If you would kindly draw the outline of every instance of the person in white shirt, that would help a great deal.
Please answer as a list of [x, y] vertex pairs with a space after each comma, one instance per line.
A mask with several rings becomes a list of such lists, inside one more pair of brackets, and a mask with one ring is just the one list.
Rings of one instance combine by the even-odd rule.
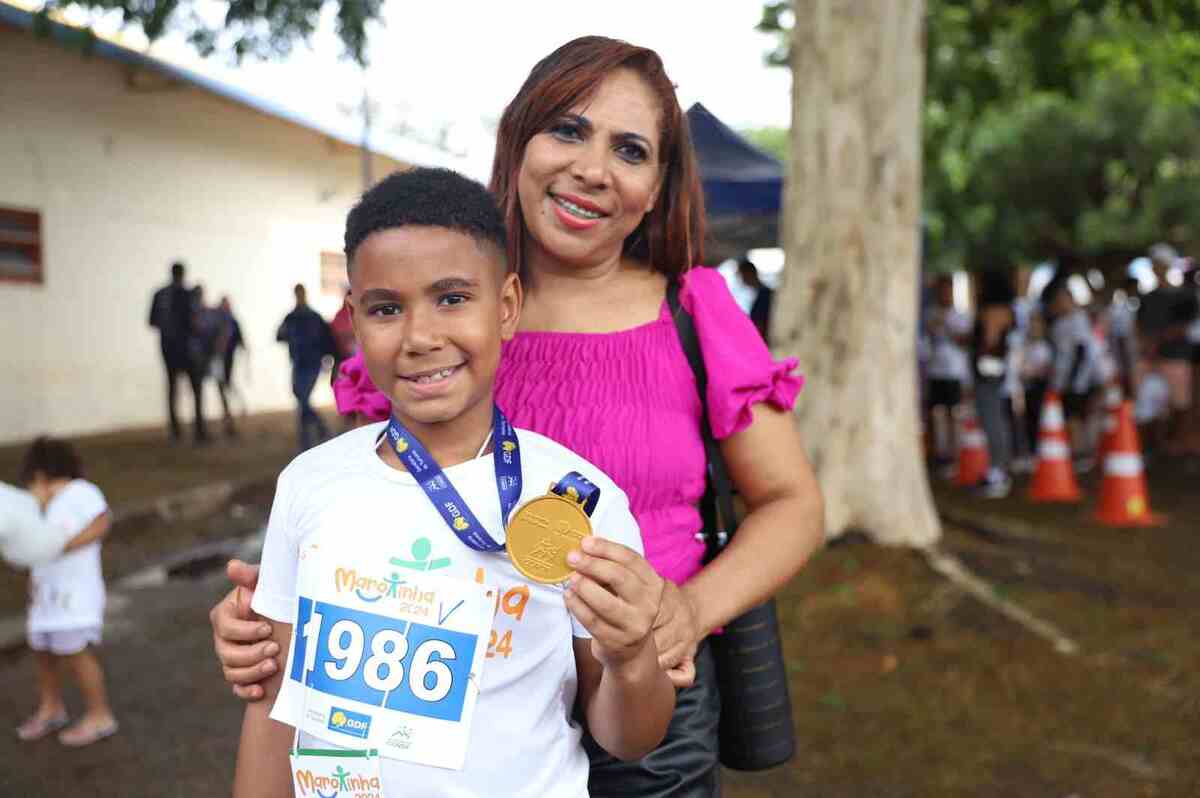
[[[577, 702], [593, 738], [618, 759], [637, 760], [661, 742], [674, 709], [675, 689], [659, 662], [652, 631], [664, 584], [642, 555], [641, 536], [624, 493], [593, 465], [545, 437], [508, 426], [492, 397], [501, 344], [515, 333], [523, 299], [520, 278], [507, 266], [505, 226], [493, 199], [482, 186], [448, 170], [418, 169], [392, 175], [368, 191], [347, 218], [346, 243], [354, 328], [373, 382], [392, 402], [392, 420], [352, 430], [297, 457], [279, 477], [252, 608], [273, 621], [273, 640], [289, 658], [264, 684], [266, 700], [246, 707], [234, 784], [234, 798], [274, 798], [349, 785], [373, 796], [587, 796], [589, 762], [573, 712]], [[579, 500], [590, 515], [593, 531], [565, 556], [573, 573], [546, 584], [527, 576], [529, 562], [503, 550], [518, 527], [505, 521], [530, 511], [531, 500], [545, 499], [548, 483], [553, 493]], [[582, 474], [585, 497], [565, 482]]]
[[1050, 316], [1049, 339], [1054, 355], [1047, 389], [1060, 397], [1076, 463], [1083, 470], [1090, 468], [1096, 445], [1094, 426], [1086, 422], [1095, 407], [1095, 401], [1103, 378], [1100, 356], [1101, 347], [1093, 333], [1088, 313], [1077, 305], [1068, 289], [1065, 277], [1057, 276], [1043, 290], [1043, 305]]
[[[45, 523], [74, 535], [58, 558], [31, 568], [31, 600], [27, 618], [28, 643], [35, 653], [40, 701], [35, 713], [16, 729], [20, 740], [37, 740], [63, 728], [57, 738], [65, 745], [75, 747], [91, 744], [114, 734], [118, 726], [108, 701], [103, 669], [92, 647], [100, 644], [106, 593], [101, 569], [100, 542], [110, 528], [110, 514], [104, 496], [97, 486], [83, 479], [82, 463], [69, 442], [41, 437], [32, 443], [22, 467], [22, 481], [45, 511]], [[66, 666], [74, 676], [87, 706], [82, 717], [69, 727], [61, 686], [61, 671]]]
[[[1019, 364], [1024, 411], [1023, 415], [1025, 446], [1027, 452], [1036, 453], [1038, 449], [1041, 416], [1044, 397], [1047, 390], [1054, 354], [1052, 347], [1046, 338], [1046, 322], [1041, 313], [1037, 312], [1030, 317], [1028, 332], [1021, 342]], [[1020, 472], [1033, 471], [1034, 461], [1031, 457], [1020, 465]]]
[[1139, 344], [1137, 333], [1137, 311], [1139, 300], [1139, 283], [1135, 277], [1127, 277], [1113, 294], [1108, 307], [1108, 349], [1114, 361], [1120, 383], [1124, 396], [1131, 399], [1137, 394], [1135, 376], [1137, 371]]
[[981, 495], [991, 498], [1006, 497], [1011, 489], [1010, 469], [1014, 455], [1011, 407], [1008, 403], [1013, 383], [1013, 348], [1015, 324], [1012, 306], [1014, 295], [1009, 274], [1001, 270], [987, 270], [979, 274], [978, 310], [971, 341], [974, 395], [978, 417], [985, 433], [991, 466], [978, 488]]
[[925, 421], [932, 443], [933, 465], [937, 468], [953, 467], [958, 449], [958, 434], [954, 417], [955, 409], [962, 403], [964, 387], [970, 384], [971, 370], [965, 345], [972, 330], [972, 319], [954, 308], [953, 301], [953, 283], [947, 275], [938, 278], [935, 288], [935, 299], [927, 314], [926, 338], [928, 342], [928, 357], [925, 367], [925, 374], [928, 381], [925, 405]]

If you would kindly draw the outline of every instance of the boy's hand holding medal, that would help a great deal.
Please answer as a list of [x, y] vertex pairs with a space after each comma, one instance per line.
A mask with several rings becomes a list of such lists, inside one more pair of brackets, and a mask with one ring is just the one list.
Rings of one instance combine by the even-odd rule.
[[590, 536], [583, 539], [580, 548], [567, 554], [567, 561], [576, 571], [571, 575], [565, 594], [566, 606], [592, 635], [591, 649], [597, 660], [607, 668], [620, 668], [634, 660], [652, 640], [652, 631], [663, 590], [663, 580], [643, 557], [627, 547], [604, 538]]

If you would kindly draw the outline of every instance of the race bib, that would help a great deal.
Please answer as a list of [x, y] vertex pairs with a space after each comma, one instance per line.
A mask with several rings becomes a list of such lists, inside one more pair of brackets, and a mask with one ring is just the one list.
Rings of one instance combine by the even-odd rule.
[[380, 756], [458, 770], [463, 766], [494, 607], [486, 586], [467, 581], [413, 572], [396, 573], [385, 556], [316, 555], [311, 549], [302, 556], [298, 611], [286, 674], [285, 693], [301, 692], [299, 729], [329, 743], [349, 748], [378, 749]]

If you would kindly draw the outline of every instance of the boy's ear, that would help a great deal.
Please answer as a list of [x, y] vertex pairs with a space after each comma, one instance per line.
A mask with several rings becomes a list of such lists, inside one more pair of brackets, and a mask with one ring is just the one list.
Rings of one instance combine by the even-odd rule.
[[517, 329], [523, 305], [523, 288], [519, 276], [515, 273], [507, 273], [503, 279], [500, 295], [500, 307], [501, 339], [507, 341], [513, 338]]

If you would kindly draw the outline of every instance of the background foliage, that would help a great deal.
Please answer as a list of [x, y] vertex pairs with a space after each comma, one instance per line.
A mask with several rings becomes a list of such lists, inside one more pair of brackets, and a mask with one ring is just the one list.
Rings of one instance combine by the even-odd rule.
[[[1119, 269], [1157, 240], [1168, 240], [1186, 252], [1200, 247], [1200, 63], [1200, 2], [1193, 0], [1043, 0], [1032, 4], [999, 0], [927, 0], [926, 89], [923, 115], [924, 215], [928, 237], [928, 266], [940, 269], [1004, 266], [1049, 259], [1071, 268]], [[786, 65], [786, 31], [792, 23], [790, 1], [774, 0], [765, 4], [760, 30], [780, 32], [780, 44], [767, 60]]]

